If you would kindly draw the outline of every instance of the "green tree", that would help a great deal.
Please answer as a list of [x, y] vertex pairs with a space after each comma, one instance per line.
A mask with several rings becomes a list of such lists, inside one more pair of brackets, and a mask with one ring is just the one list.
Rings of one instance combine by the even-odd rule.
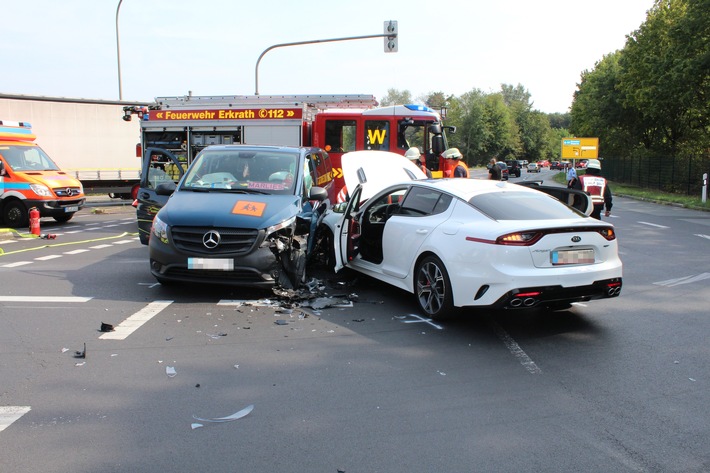
[[386, 96], [382, 98], [379, 102], [380, 106], [385, 106], [407, 104], [413, 103], [412, 95], [409, 90], [405, 90], [401, 91], [393, 88], [389, 88]]

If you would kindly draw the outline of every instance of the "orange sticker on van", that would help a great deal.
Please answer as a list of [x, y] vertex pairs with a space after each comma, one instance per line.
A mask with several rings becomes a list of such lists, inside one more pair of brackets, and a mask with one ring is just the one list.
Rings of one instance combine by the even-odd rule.
[[261, 202], [241, 201], [237, 201], [232, 211], [233, 214], [260, 217], [262, 216], [264, 212], [266, 207], [266, 203]]

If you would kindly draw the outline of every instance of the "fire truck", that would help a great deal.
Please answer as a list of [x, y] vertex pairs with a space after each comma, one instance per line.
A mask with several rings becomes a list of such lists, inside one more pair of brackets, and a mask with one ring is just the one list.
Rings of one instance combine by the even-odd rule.
[[343, 176], [340, 161], [344, 153], [356, 150], [384, 150], [403, 154], [411, 147], [417, 147], [426, 158], [427, 165], [435, 177], [442, 177], [438, 169], [440, 156], [447, 148], [446, 131], [454, 133], [455, 127], [444, 127], [440, 113], [422, 105], [399, 105], [380, 107], [372, 95], [264, 95], [242, 96], [188, 96], [159, 97], [149, 106], [125, 106], [123, 120], [130, 121], [134, 115], [140, 119], [141, 138], [135, 154], [142, 159], [141, 180], [136, 201], [140, 240], [147, 245], [152, 219], [168, 198], [156, 194], [155, 188], [163, 179], [178, 182], [187, 168], [200, 151], [210, 145], [227, 144], [310, 146], [321, 148], [327, 152], [332, 163], [335, 192], [342, 199], [345, 193]]

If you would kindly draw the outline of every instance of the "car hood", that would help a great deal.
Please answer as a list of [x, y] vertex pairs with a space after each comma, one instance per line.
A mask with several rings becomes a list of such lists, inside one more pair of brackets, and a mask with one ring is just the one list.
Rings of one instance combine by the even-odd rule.
[[346, 187], [352, 192], [359, 184], [362, 188], [361, 200], [365, 200], [384, 188], [397, 183], [428, 178], [419, 167], [403, 156], [396, 153], [384, 151], [367, 150], [350, 152], [343, 155], [341, 161]]
[[173, 226], [229, 227], [261, 229], [271, 226], [298, 215], [301, 211], [300, 197], [293, 195], [267, 195], [208, 192], [177, 191], [170, 198], [165, 206], [160, 211], [158, 215], [161, 220], [167, 224]]

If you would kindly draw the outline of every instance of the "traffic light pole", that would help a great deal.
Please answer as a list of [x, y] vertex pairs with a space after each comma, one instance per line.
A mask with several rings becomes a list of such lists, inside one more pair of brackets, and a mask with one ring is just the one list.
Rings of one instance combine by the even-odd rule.
[[385, 21], [385, 33], [381, 34], [338, 38], [314, 40], [296, 42], [288, 43], [284, 43], [273, 45], [263, 51], [256, 62], [255, 73], [255, 95], [259, 95], [259, 80], [258, 70], [260, 62], [266, 53], [274, 49], [283, 47], [322, 43], [333, 42], [356, 40], [375, 38], [386, 38], [385, 45], [385, 52], [397, 52], [397, 38], [398, 34], [396, 21]]

